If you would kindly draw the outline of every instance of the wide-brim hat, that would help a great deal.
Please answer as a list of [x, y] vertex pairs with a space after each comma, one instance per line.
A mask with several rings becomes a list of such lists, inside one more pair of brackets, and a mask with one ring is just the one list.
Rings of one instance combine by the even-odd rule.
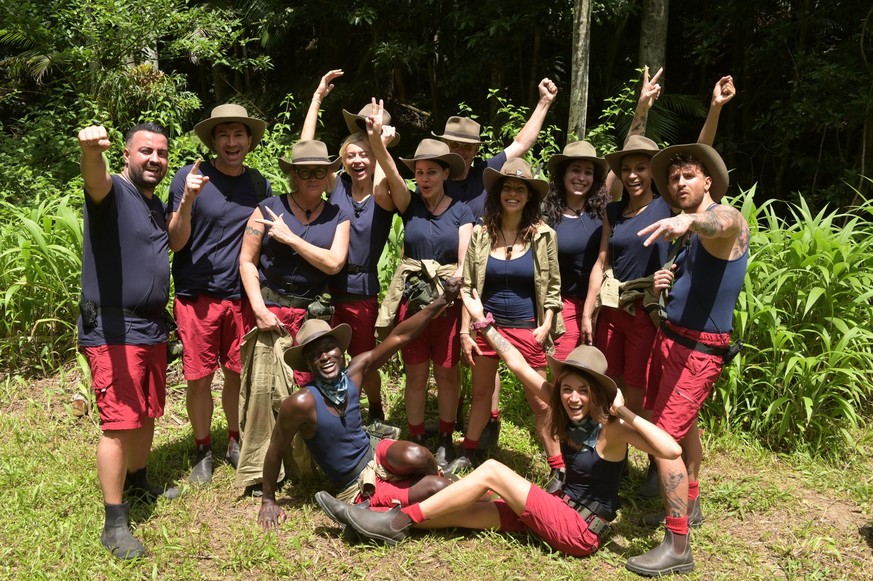
[[697, 143], [683, 144], [667, 147], [652, 158], [651, 163], [651, 174], [660, 194], [670, 201], [668, 186], [668, 168], [676, 155], [683, 154], [692, 156], [703, 164], [711, 179], [710, 194], [714, 202], [719, 202], [727, 191], [729, 183], [729, 175], [725, 164], [719, 153], [709, 145]]
[[533, 177], [530, 164], [525, 160], [521, 158], [515, 158], [505, 162], [499, 171], [492, 168], [485, 168], [483, 176], [484, 188], [487, 192], [489, 196], [501, 194], [498, 188], [501, 185], [504, 178], [511, 177], [519, 179], [526, 183], [528, 187], [537, 197], [537, 203], [541, 203], [549, 191], [549, 184], [546, 180]]
[[194, 129], [195, 133], [201, 141], [210, 151], [214, 151], [214, 145], [212, 131], [218, 124], [240, 122], [249, 128], [252, 140], [250, 150], [254, 149], [263, 138], [266, 128], [266, 123], [262, 120], [248, 116], [247, 110], [242, 106], [235, 104], [224, 104], [213, 108], [209, 118], [202, 121], [196, 125]]
[[[344, 109], [342, 111], [344, 119], [350, 134], [361, 133], [367, 134], [366, 120], [372, 112], [372, 104], [367, 104], [362, 108], [358, 114], [354, 114]], [[382, 120], [382, 125], [391, 125], [392, 118], [389, 112], [383, 109]], [[395, 132], [395, 136], [387, 147], [392, 147], [398, 144], [400, 140], [400, 134]]]
[[598, 166], [602, 169], [604, 176], [609, 170], [609, 166], [605, 159], [597, 156], [596, 150], [593, 145], [586, 141], [576, 141], [566, 145], [561, 154], [552, 155], [548, 163], [548, 170], [550, 178], [554, 178], [561, 164], [568, 161], [591, 161], [594, 165]]
[[443, 134], [439, 135], [434, 132], [430, 132], [436, 137], [445, 140], [449, 140], [458, 142], [478, 144], [482, 143], [480, 139], [480, 132], [481, 128], [480, 124], [471, 119], [458, 116], [452, 116], [447, 120]]
[[[550, 355], [546, 355], [553, 378], [557, 376], [565, 367], [569, 366], [583, 371], [591, 376], [606, 393], [607, 397], [607, 403], [611, 404], [618, 388], [616, 383], [606, 375], [608, 364], [605, 356], [598, 348], [588, 345], [580, 345], [570, 352], [565, 360], [561, 361]], [[560, 388], [556, 384], [555, 389]]]
[[326, 144], [317, 140], [306, 140], [297, 142], [292, 146], [291, 161], [281, 158], [279, 160], [279, 165], [284, 173], [290, 174], [294, 167], [306, 165], [309, 166], [315, 165], [316, 166], [322, 165], [327, 166], [330, 171], [336, 171], [341, 164], [341, 160], [338, 158], [331, 159], [328, 154], [328, 150]]
[[420, 142], [413, 158], [399, 158], [414, 174], [415, 170], [415, 162], [420, 160], [433, 161], [441, 161], [447, 165], [450, 171], [449, 178], [453, 178], [462, 174], [465, 169], [465, 164], [464, 160], [460, 155], [450, 152], [447, 144], [441, 141], [426, 138]]
[[605, 155], [605, 159], [613, 173], [617, 176], [621, 177], [621, 161], [625, 156], [633, 154], [643, 154], [652, 157], [658, 153], [660, 149], [654, 141], [643, 136], [637, 135], [633, 135], [626, 142], [622, 150]]
[[320, 338], [327, 336], [334, 337], [343, 352], [347, 350], [351, 340], [352, 330], [348, 324], [342, 323], [332, 328], [326, 321], [319, 319], [309, 319], [303, 323], [296, 335], [296, 345], [288, 348], [284, 353], [284, 360], [293, 370], [308, 372], [309, 368], [303, 356], [304, 349], [307, 345]]

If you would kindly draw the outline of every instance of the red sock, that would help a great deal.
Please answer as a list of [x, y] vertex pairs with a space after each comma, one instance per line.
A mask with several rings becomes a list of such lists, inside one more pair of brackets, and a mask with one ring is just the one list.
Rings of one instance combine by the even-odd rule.
[[666, 528], [676, 534], [683, 535], [687, 535], [689, 531], [688, 522], [688, 516], [677, 518], [668, 516], [666, 519]]
[[699, 481], [688, 482], [688, 500], [696, 500], [699, 496]]
[[228, 430], [228, 439], [231, 440], [236, 440], [238, 443], [240, 440], [240, 432], [238, 431], [234, 431]]
[[412, 521], [414, 523], [420, 523], [426, 520], [421, 510], [420, 504], [416, 503], [411, 505], [407, 507], [401, 508], [401, 512], [408, 516]]
[[473, 440], [468, 437], [465, 437], [463, 443], [464, 450], [477, 449], [479, 444], [479, 440]]
[[421, 423], [416, 425], [408, 424], [409, 432], [411, 436], [424, 436], [426, 428], [424, 422]]
[[211, 446], [212, 441], [211, 438], [211, 433], [204, 438], [202, 439], [197, 439], [195, 436], [195, 444], [198, 446]]
[[438, 430], [441, 435], [452, 435], [455, 429], [455, 420], [449, 421], [445, 421], [441, 419], [439, 421], [439, 426]]
[[554, 469], [558, 469], [565, 468], [565, 463], [562, 455], [558, 455], [554, 456], [547, 457], [547, 462], [550, 468]]
[[490, 415], [491, 419], [497, 420], [498, 422], [500, 417], [500, 413], [499, 409], [496, 409], [491, 411]]

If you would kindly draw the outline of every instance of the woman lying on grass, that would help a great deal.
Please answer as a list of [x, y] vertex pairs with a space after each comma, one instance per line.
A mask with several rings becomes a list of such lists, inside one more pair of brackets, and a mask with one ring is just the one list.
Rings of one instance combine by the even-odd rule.
[[[464, 303], [473, 321], [485, 326], [484, 335], [524, 385], [550, 404], [551, 431], [560, 440], [567, 471], [564, 488], [552, 496], [496, 460], [489, 460], [464, 478], [418, 504], [382, 512], [348, 506], [320, 491], [316, 496], [318, 503], [333, 520], [349, 525], [362, 535], [393, 545], [407, 536], [410, 528], [447, 528], [496, 529], [509, 532], [532, 531], [553, 548], [574, 556], [587, 556], [599, 548], [608, 532], [618, 504], [618, 490], [629, 444], [658, 457], [676, 459], [681, 453], [681, 447], [666, 433], [624, 407], [624, 398], [613, 381], [604, 374], [608, 363], [602, 353], [594, 347], [583, 345], [572, 351], [563, 362], [548, 357], [556, 388], [528, 365], [523, 356], [489, 324], [475, 289], [472, 298], [464, 295]], [[496, 492], [502, 499], [491, 502], [481, 500], [488, 491]]]

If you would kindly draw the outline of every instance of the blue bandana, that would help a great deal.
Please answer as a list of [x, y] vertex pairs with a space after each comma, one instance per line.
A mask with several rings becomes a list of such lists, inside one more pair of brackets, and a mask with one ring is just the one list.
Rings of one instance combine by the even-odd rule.
[[581, 448], [585, 447], [593, 449], [595, 446], [600, 432], [602, 428], [602, 424], [598, 423], [589, 415], [579, 422], [574, 422], [570, 421], [567, 431], [568, 439]]
[[318, 377], [314, 377], [314, 384], [321, 394], [335, 405], [342, 405], [346, 400], [349, 380], [344, 370], [335, 382], [330, 382]]

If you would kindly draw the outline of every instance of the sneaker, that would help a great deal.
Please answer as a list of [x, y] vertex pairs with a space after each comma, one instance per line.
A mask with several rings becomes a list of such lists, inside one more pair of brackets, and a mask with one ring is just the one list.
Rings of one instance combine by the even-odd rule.
[[401, 432], [400, 428], [383, 422], [379, 420], [376, 420], [363, 428], [368, 435], [381, 439], [389, 439], [396, 440], [400, 438]]
[[234, 437], [228, 441], [228, 445], [225, 457], [225, 461], [229, 464], [235, 469], [237, 468], [239, 462], [240, 452], [240, 444]]

